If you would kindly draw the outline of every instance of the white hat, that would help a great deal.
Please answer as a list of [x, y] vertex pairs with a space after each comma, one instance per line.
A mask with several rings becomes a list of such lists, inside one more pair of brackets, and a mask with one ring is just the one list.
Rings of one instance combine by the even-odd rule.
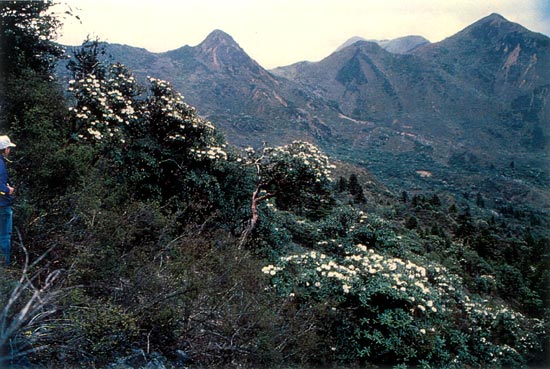
[[2, 150], [8, 147], [13, 147], [17, 146], [15, 144], [11, 142], [10, 138], [6, 135], [2, 135], [4, 136], [0, 136], [0, 150]]

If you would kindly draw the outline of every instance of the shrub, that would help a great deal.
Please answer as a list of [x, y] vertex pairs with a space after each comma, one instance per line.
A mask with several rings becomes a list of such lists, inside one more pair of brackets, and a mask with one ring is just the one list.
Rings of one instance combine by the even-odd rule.
[[126, 308], [104, 298], [96, 299], [91, 299], [80, 293], [73, 293], [70, 297], [70, 305], [63, 313], [63, 318], [68, 324], [55, 332], [63, 344], [59, 346], [56, 359], [63, 359], [67, 361], [104, 363], [116, 355], [123, 355], [129, 353], [139, 334], [137, 320]]
[[393, 257], [361, 244], [345, 247], [338, 253], [321, 251], [341, 249], [331, 245], [332, 241], [320, 242], [319, 251], [309, 251], [281, 257], [275, 264], [266, 266], [262, 270], [270, 279], [274, 289], [282, 296], [293, 296], [299, 304], [323, 304], [326, 310], [334, 311], [330, 320], [323, 323], [334, 339], [333, 344], [336, 348], [334, 357], [345, 362], [354, 362], [359, 360], [381, 364], [407, 363], [416, 365], [459, 368], [468, 365], [494, 366], [525, 363], [531, 352], [538, 350], [539, 339], [533, 332], [537, 321], [529, 319], [511, 308], [478, 298], [464, 290], [461, 278], [448, 272], [444, 267], [419, 258], [415, 261]]

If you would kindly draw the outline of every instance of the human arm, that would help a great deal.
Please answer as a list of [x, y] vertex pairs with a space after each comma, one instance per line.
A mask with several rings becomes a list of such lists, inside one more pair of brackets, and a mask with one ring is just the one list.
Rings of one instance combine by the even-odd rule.
[[6, 165], [4, 161], [5, 160], [0, 160], [0, 195], [10, 195], [13, 193], [14, 189], [8, 183], [8, 175]]

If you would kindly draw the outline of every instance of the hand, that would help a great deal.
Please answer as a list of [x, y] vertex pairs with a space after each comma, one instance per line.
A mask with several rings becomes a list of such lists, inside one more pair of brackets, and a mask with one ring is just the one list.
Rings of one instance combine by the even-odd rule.
[[14, 190], [14, 187], [13, 187], [9, 185], [7, 185], [7, 186], [9, 190], [9, 195], [13, 194]]

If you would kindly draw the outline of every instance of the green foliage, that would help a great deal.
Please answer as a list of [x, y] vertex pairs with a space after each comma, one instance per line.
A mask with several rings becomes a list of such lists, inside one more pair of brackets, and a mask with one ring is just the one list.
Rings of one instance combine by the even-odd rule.
[[[362, 360], [383, 364], [399, 363], [418, 364], [424, 363], [438, 367], [462, 367], [466, 365], [524, 365], [531, 350], [537, 348], [538, 339], [534, 331], [538, 323], [507, 307], [491, 303], [469, 294], [463, 287], [461, 279], [440, 266], [418, 258], [419, 263], [382, 254], [361, 244], [354, 246], [321, 242], [322, 249], [332, 251], [328, 253], [314, 251], [282, 256], [276, 264], [265, 267], [261, 270], [271, 278], [274, 289], [284, 296], [291, 294], [299, 304], [311, 304], [311, 301], [324, 302], [325, 308], [335, 312], [331, 320], [325, 323], [327, 329], [337, 329], [335, 333], [339, 338], [335, 351], [340, 354], [334, 358], [348, 363]], [[343, 252], [333, 252], [341, 248]], [[505, 343], [503, 337], [508, 337]]]
[[[116, 354], [121, 355], [128, 353], [139, 333], [136, 318], [123, 307], [101, 299], [85, 299], [76, 306], [76, 301], [70, 301], [73, 305], [63, 313], [64, 318], [71, 323], [61, 334], [67, 335], [66, 347], [78, 348], [77, 356], [81, 356], [82, 362], [90, 361], [95, 362], [102, 362]], [[71, 352], [65, 352], [64, 355], [71, 355]]]
[[[0, 107], [2, 111], [0, 118], [0, 127], [3, 133], [21, 129], [21, 136], [12, 135], [13, 139], [29, 142], [27, 134], [33, 134], [40, 129], [42, 133], [51, 135], [53, 131], [44, 132], [42, 125], [49, 128], [56, 125], [60, 116], [52, 113], [63, 108], [62, 99], [52, 81], [51, 73], [55, 62], [62, 53], [62, 49], [52, 41], [56, 38], [56, 32], [60, 24], [57, 18], [48, 10], [54, 2], [50, 1], [1, 1], [0, 6], [0, 79]], [[45, 142], [50, 137], [41, 135]], [[33, 118], [32, 124], [26, 122]]]
[[54, 2], [49, 0], [40, 1], [1, 1], [0, 6], [0, 66], [2, 66], [2, 76], [16, 74], [23, 69], [28, 68], [40, 73], [49, 73], [53, 67], [56, 57], [61, 56], [61, 48], [52, 41], [56, 38], [57, 29], [60, 25], [59, 18], [49, 10]]
[[50, 193], [58, 186], [55, 182], [62, 182], [66, 171], [57, 172], [57, 150], [61, 149], [67, 138], [68, 131], [64, 126], [66, 109], [61, 91], [58, 85], [49, 81], [45, 81], [30, 70], [23, 75], [21, 80], [17, 79], [11, 80], [7, 83], [7, 98], [15, 105], [7, 112], [10, 122], [10, 134], [17, 145], [16, 151], [17, 159], [13, 164], [15, 181], [22, 193], [30, 193], [36, 197], [41, 197]]
[[366, 200], [362, 186], [359, 184], [357, 176], [354, 174], [352, 174], [349, 179], [349, 185], [348, 183], [350, 193], [353, 197], [355, 203], [364, 203], [367, 201]]
[[412, 216], [408, 218], [405, 225], [408, 229], [413, 229], [417, 228], [418, 224], [418, 221], [416, 217]]
[[[326, 187], [330, 178], [331, 165], [327, 157], [315, 146], [306, 142], [295, 141], [291, 144], [279, 147], [266, 147], [259, 153], [250, 148], [247, 151], [247, 163], [256, 167], [258, 176], [258, 190], [266, 193], [268, 198], [275, 197], [277, 206], [282, 210], [292, 209], [302, 213], [307, 212], [308, 201], [318, 205], [326, 193]], [[315, 195], [321, 195], [316, 202]]]
[[263, 202], [272, 201], [268, 205], [284, 211], [291, 211], [297, 214], [311, 218], [322, 217], [333, 203], [329, 192], [330, 170], [332, 166], [329, 162], [328, 157], [321, 152], [316, 146], [306, 142], [295, 141], [288, 145], [273, 148], [265, 146], [261, 152], [255, 152], [253, 148], [246, 148], [245, 165], [253, 167], [256, 171], [256, 183], [252, 195], [250, 207], [251, 216], [241, 238], [241, 244], [246, 244], [255, 229], [259, 219], [260, 211], [260, 206]]
[[105, 67], [101, 61], [102, 58], [105, 54], [105, 49], [100, 43], [98, 39], [92, 40], [87, 38], [80, 47], [75, 50], [73, 59], [67, 63], [67, 69], [71, 72], [72, 78], [78, 80], [92, 76], [97, 76], [100, 80], [104, 80], [106, 72]]

